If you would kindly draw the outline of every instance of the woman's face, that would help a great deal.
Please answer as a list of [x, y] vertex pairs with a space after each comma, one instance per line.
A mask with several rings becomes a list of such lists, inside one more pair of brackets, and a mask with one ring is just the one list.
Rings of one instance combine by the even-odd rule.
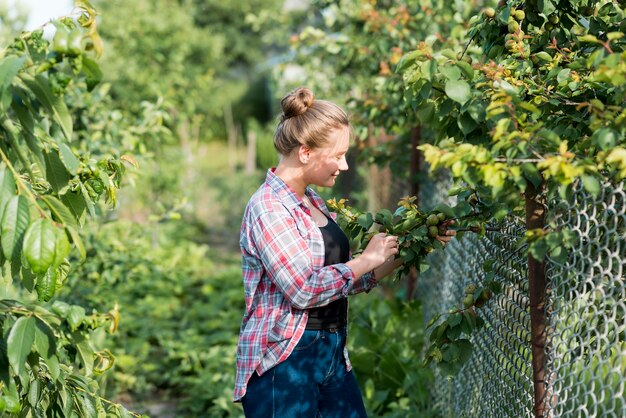
[[335, 129], [330, 132], [328, 144], [326, 146], [310, 150], [309, 161], [306, 168], [308, 183], [326, 187], [332, 187], [339, 173], [348, 169], [348, 165], [346, 159], [346, 154], [350, 145], [350, 129], [346, 126], [339, 129]]

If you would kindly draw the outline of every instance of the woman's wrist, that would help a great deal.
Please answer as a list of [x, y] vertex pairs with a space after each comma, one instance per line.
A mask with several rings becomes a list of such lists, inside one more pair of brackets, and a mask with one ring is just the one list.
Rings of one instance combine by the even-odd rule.
[[354, 273], [356, 277], [360, 277], [367, 273], [372, 272], [376, 267], [375, 263], [365, 254], [363, 254], [360, 256], [349, 260], [346, 264]]

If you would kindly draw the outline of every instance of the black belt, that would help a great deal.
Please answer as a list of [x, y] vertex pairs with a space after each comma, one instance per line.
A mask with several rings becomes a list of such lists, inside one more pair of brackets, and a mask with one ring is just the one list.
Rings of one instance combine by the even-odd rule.
[[307, 323], [306, 330], [321, 330], [328, 331], [332, 333], [338, 332], [340, 330], [346, 327], [347, 323], [318, 323], [314, 322], [312, 323]]

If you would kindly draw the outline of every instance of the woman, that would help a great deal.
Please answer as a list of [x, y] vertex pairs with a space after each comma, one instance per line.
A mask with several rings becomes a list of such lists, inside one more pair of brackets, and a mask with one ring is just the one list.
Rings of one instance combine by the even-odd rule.
[[401, 259], [393, 259], [398, 252], [398, 237], [382, 233], [375, 235], [359, 257], [351, 259], [348, 239], [338, 226], [322, 200], [308, 185], [332, 187], [339, 173], [348, 169], [346, 157], [350, 143], [350, 128], [347, 114], [338, 106], [325, 100], [316, 100], [309, 89], [299, 87], [281, 100], [283, 113], [275, 133], [274, 144], [281, 157], [278, 166], [269, 170], [265, 182], [252, 196], [244, 213], [240, 239], [246, 306], [237, 349], [237, 371], [234, 400], [242, 401], [246, 418], [366, 417], [363, 401], [349, 361], [346, 348], [347, 296], [369, 290], [377, 285], [377, 281], [401, 265]]

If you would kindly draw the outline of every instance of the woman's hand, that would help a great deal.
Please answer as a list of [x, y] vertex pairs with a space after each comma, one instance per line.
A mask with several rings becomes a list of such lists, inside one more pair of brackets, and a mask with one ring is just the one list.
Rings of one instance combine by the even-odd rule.
[[444, 221], [442, 225], [446, 228], [446, 231], [444, 235], [438, 235], [436, 238], [444, 247], [452, 238], [453, 237], [457, 235], [457, 231], [456, 230], [448, 229], [448, 227], [453, 225], [456, 222], [453, 220], [446, 220], [448, 221]]
[[372, 270], [379, 267], [391, 258], [392, 258], [399, 252], [398, 243], [398, 237], [384, 233], [378, 233], [372, 237], [367, 246], [364, 250], [361, 256], [372, 262]]
[[357, 278], [380, 267], [388, 260], [393, 260], [395, 255], [399, 253], [398, 244], [398, 237], [382, 233], [378, 233], [371, 238], [367, 246], [361, 255], [351, 260], [346, 263], [353, 271]]

